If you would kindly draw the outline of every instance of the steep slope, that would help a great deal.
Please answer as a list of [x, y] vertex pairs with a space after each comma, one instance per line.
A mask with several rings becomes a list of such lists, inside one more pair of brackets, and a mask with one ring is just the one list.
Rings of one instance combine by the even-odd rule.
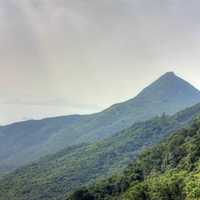
[[67, 116], [49, 119], [34, 121], [30, 121], [13, 124], [8, 126], [0, 127], [0, 173], [11, 171], [16, 168], [47, 154], [56, 152], [67, 146], [79, 144], [85, 142], [93, 142], [110, 136], [119, 131], [129, 127], [135, 122], [144, 121], [164, 112], [168, 114], [173, 114], [180, 110], [200, 102], [200, 92], [188, 83], [178, 77], [174, 73], [170, 72], [164, 75], [142, 91], [138, 96], [128, 101], [114, 105], [102, 112], [90, 115], [83, 115]]
[[[60, 200], [64, 200], [67, 193], [85, 184], [92, 182], [96, 179], [111, 175], [116, 172], [118, 173], [134, 159], [144, 149], [158, 143], [174, 131], [191, 123], [193, 119], [200, 115], [200, 104], [189, 108], [170, 117], [163, 115], [160, 117], [156, 117], [149, 121], [137, 123], [125, 130], [120, 132], [114, 136], [97, 143], [91, 144], [84, 144], [68, 148], [56, 154], [41, 159], [40, 161], [18, 170], [4, 178], [0, 183], [0, 189], [2, 186], [2, 194], [0, 191], [0, 199], [5, 200], [9, 199], [16, 200], [54, 200], [52, 199]], [[6, 190], [6, 196], [4, 193]]]
[[77, 191], [68, 199], [73, 200], [138, 200], [200, 200], [200, 124], [200, 120], [196, 120], [192, 126], [186, 129], [179, 131], [163, 142], [149, 150], [147, 150], [135, 161], [126, 169], [122, 175], [116, 176], [98, 183], [88, 188], [84, 188]]

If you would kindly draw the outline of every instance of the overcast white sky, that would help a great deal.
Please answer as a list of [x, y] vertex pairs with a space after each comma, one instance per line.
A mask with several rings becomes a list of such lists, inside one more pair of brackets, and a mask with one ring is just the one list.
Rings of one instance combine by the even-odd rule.
[[195, 0], [80, 0], [0, 0], [0, 111], [0, 124], [27, 119], [76, 113], [90, 113], [99, 111], [114, 103], [126, 100], [136, 95], [141, 89], [167, 71], [173, 71], [200, 89], [200, 81], [199, 77], [200, 71], [200, 11], [200, 1]]

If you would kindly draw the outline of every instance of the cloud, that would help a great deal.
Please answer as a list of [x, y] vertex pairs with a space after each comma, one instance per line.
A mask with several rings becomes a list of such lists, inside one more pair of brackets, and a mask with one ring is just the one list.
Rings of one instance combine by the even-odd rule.
[[[7, 106], [11, 106], [13, 110], [8, 109], [10, 113], [8, 118], [12, 116], [12, 112], [17, 112], [26, 117], [36, 115], [35, 107], [40, 105], [37, 112], [45, 114], [41, 109], [48, 105], [52, 110], [50, 115], [61, 113], [64, 106], [78, 108], [63, 111], [63, 113], [81, 112], [83, 107], [99, 105], [103, 107], [131, 98], [140, 90], [164, 72], [174, 70], [200, 87], [198, 80], [199, 68], [200, 63], [199, 58], [200, 26], [198, 20], [200, 16], [199, 10], [200, 2], [195, 0], [168, 0], [164, 1], [158, 0], [75, 0], [0, 0], [0, 95], [2, 99], [9, 99]], [[7, 116], [7, 111], [1, 107], [3, 115]], [[17, 108], [21, 104], [21, 110]], [[34, 107], [28, 110], [30, 106]]]
[[73, 102], [66, 99], [55, 99], [37, 100], [32, 100], [14, 99], [9, 99], [2, 101], [1, 104], [8, 105], [16, 105], [21, 106], [19, 105], [26, 106], [39, 106], [43, 107], [47, 106], [60, 107], [69, 107], [73, 108], [73, 107], [77, 109], [77, 108], [85, 110], [89, 110], [93, 109], [100, 110], [104, 108], [102, 107], [97, 105], [91, 104], [82, 104]]

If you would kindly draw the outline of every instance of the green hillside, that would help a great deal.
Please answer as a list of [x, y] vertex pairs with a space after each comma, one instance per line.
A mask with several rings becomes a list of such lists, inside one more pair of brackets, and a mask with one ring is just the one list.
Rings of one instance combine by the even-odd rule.
[[144, 122], [137, 123], [132, 126], [105, 140], [92, 144], [83, 144], [67, 148], [54, 155], [43, 158], [38, 162], [17, 170], [4, 178], [0, 183], [0, 200], [6, 200], [10, 199], [15, 200], [64, 200], [67, 194], [82, 185], [92, 183], [97, 179], [102, 178], [121, 171], [142, 151], [148, 147], [160, 142], [161, 140], [181, 127], [186, 126], [192, 122], [194, 118], [200, 115], [200, 104], [196, 105], [170, 117], [163, 114], [161, 117], [156, 117], [151, 120]]
[[200, 92], [188, 83], [175, 75], [174, 73], [170, 72], [165, 74], [146, 88], [136, 97], [128, 101], [114, 105], [102, 112], [90, 115], [82, 115], [66, 116], [41, 120], [33, 120], [0, 127], [0, 174], [11, 171], [30, 162], [38, 159], [42, 156], [49, 154], [52, 154], [68, 146], [77, 145], [83, 143], [91, 143], [111, 136], [117, 132], [129, 127], [134, 123], [140, 121], [144, 121], [164, 112], [167, 114], [173, 114], [185, 108], [200, 102]]
[[69, 200], [118, 200], [200, 200], [200, 119], [198, 119], [189, 128], [178, 131], [165, 141], [149, 150], [144, 151], [135, 162], [131, 164], [126, 168], [121, 176], [113, 176], [112, 178], [99, 182], [92, 186], [78, 190], [70, 196]]

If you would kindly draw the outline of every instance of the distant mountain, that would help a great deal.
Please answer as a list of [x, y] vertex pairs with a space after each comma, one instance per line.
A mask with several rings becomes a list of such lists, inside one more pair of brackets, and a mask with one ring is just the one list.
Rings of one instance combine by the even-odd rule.
[[10, 171], [31, 161], [36, 160], [42, 156], [52, 153], [54, 153], [68, 146], [84, 143], [93, 142], [110, 136], [117, 132], [129, 127], [135, 122], [144, 121], [162, 113], [171, 114], [200, 102], [200, 92], [188, 83], [175, 75], [174, 73], [168, 72], [142, 91], [139, 95], [132, 99], [122, 103], [114, 105], [102, 112], [90, 115], [81, 115], [67, 116], [41, 120], [35, 120], [17, 123], [6, 126], [0, 127], [0, 173], [4, 173]]
[[83, 188], [76, 191], [68, 200], [142, 200], [200, 200], [200, 120], [198, 119], [188, 128], [177, 132], [160, 144], [142, 153], [137, 160], [131, 163], [128, 168], [125, 169], [123, 174], [119, 174], [93, 185], [88, 188]]
[[69, 147], [53, 155], [47, 156], [32, 164], [17, 170], [0, 181], [0, 200], [6, 200], [10, 199], [17, 200], [65, 200], [67, 194], [80, 186], [95, 182], [95, 180], [120, 172], [145, 149], [159, 142], [179, 129], [190, 125], [196, 117], [200, 116], [200, 103], [194, 106], [178, 113], [172, 116], [167, 116], [163, 114], [161, 117], [156, 117], [145, 122], [136, 123], [129, 128], [122, 131], [109, 138], [103, 140], [92, 144], [85, 144]]

